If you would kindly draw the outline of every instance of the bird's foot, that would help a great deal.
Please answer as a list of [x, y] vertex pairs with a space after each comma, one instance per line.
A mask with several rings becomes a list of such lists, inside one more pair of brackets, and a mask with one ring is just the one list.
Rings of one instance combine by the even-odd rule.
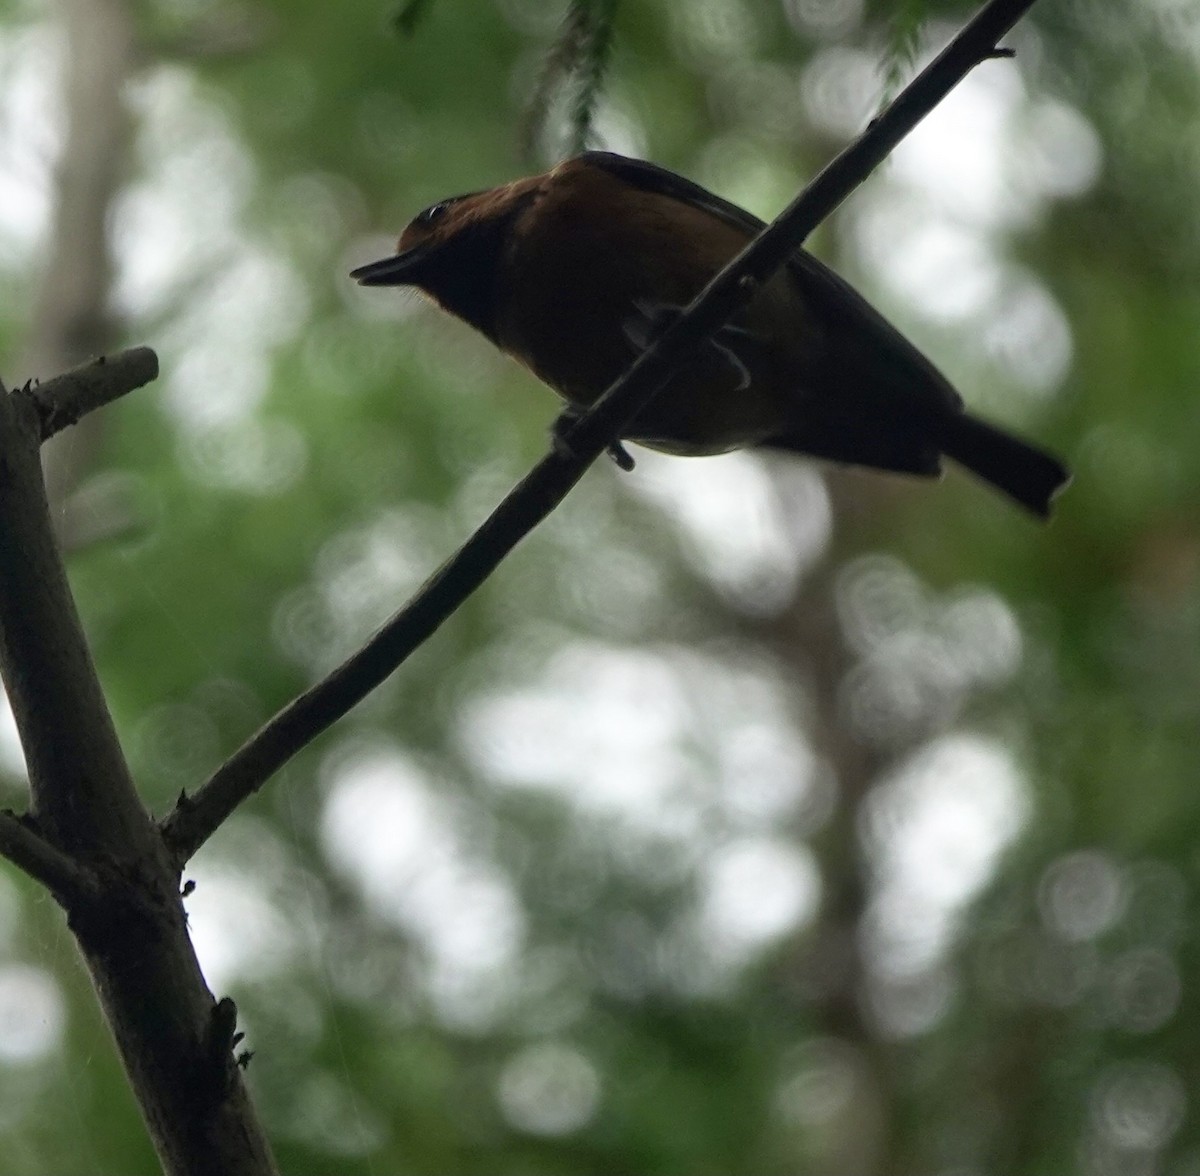
[[[573, 459], [577, 455], [566, 434], [584, 415], [583, 411], [573, 406], [565, 407], [551, 426], [551, 443], [554, 450], [562, 456]], [[607, 454], [622, 471], [629, 472], [635, 468], [635, 460], [620, 440], [613, 440], [606, 448]]]
[[[645, 350], [673, 324], [683, 312], [684, 308], [677, 305], [652, 303], [646, 300], [635, 300], [637, 314], [626, 319], [622, 325], [625, 336], [638, 350]], [[753, 338], [750, 332], [732, 323], [727, 323], [703, 343], [702, 348], [715, 350], [722, 360], [732, 368], [738, 379], [734, 391], [741, 391], [749, 387], [751, 380], [750, 371], [735, 350], [735, 346]]]

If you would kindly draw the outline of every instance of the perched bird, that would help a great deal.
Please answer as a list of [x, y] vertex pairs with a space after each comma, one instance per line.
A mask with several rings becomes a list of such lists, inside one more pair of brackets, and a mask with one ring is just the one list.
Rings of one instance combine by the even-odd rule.
[[[588, 152], [561, 163], [547, 173], [441, 201], [418, 214], [400, 236], [397, 254], [352, 271], [361, 285], [414, 286], [475, 328], [555, 390], [576, 415], [597, 399], [716, 273], [764, 226], [756, 217], [676, 174], [652, 164], [604, 152]], [[943, 375], [847, 283], [802, 249], [724, 327], [683, 364], [627, 429], [627, 438], [669, 453], [700, 456], [748, 446], [787, 450], [849, 464], [927, 476], [939, 474], [942, 455], [951, 458], [1038, 515], [1048, 516], [1052, 497], [1070, 477], [1060, 461], [964, 411], [962, 400]]]

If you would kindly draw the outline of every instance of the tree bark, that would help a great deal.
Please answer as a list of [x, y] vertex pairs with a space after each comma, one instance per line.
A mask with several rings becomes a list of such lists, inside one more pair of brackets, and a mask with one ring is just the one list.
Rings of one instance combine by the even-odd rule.
[[0, 392], [0, 587], [0, 669], [25, 750], [31, 790], [31, 815], [25, 826], [80, 867], [79, 885], [66, 874], [55, 895], [65, 908], [165, 1171], [174, 1176], [264, 1176], [275, 1171], [269, 1147], [249, 1102], [233, 1052], [236, 1011], [229, 1000], [215, 1002], [206, 985], [188, 935], [176, 868], [153, 820], [136, 793], [111, 720], [54, 541], [40, 460], [43, 413], [34, 395]]

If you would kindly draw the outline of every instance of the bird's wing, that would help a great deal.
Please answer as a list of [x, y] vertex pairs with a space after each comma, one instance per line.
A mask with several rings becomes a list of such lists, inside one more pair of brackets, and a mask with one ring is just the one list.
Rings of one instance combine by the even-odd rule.
[[[878, 377], [885, 383], [903, 381], [923, 390], [925, 396], [945, 407], [961, 407], [961, 398], [946, 379], [926, 357], [845, 280], [805, 250], [797, 248], [786, 263], [808, 307], [825, 323], [828, 338], [857, 340], [862, 351], [882, 362]], [[602, 169], [637, 188], [679, 200], [706, 211], [754, 237], [766, 224], [756, 216], [687, 179], [658, 165], [608, 152], [592, 151], [580, 156], [580, 161]], [[861, 362], [870, 358], [865, 354], [855, 357]], [[864, 346], [871, 339], [873, 347]]]
[[923, 401], [930, 407], [958, 409], [962, 407], [962, 398], [948, 380], [928, 358], [844, 279], [803, 249], [798, 249], [789, 257], [787, 265], [808, 307], [823, 320], [827, 339], [851, 343], [851, 353], [838, 353], [850, 371], [856, 371], [866, 382], [889, 388], [906, 389], [914, 406]]

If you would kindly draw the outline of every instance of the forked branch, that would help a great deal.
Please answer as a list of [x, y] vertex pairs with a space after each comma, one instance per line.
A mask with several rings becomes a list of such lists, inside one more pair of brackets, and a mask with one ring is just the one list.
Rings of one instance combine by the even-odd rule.
[[8, 810], [0, 810], [0, 857], [5, 858], [35, 880], [41, 883], [66, 905], [94, 896], [99, 883], [86, 868], [56, 848], [31, 826], [28, 818], [23, 818]]

